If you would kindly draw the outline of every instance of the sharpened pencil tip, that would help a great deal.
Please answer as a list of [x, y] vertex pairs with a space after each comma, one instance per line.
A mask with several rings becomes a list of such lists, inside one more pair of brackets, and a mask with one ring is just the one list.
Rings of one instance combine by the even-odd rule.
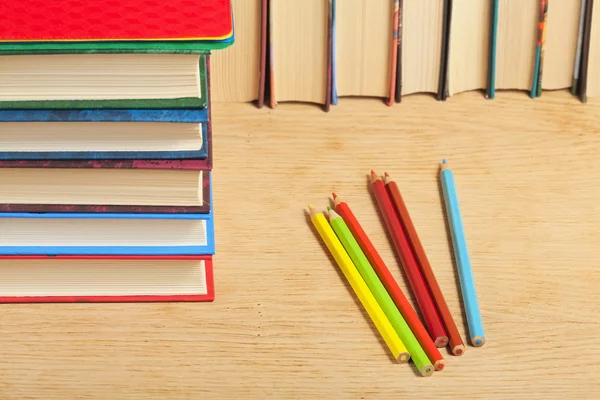
[[371, 183], [376, 182], [374, 181], [380, 180], [380, 179], [374, 171], [372, 169], [371, 174]]
[[332, 196], [334, 200], [338, 197], [336, 193], [332, 192]]
[[385, 177], [389, 177], [389, 175], [386, 171], [384, 174]]
[[327, 208], [328, 211], [332, 211], [331, 207], [329, 205]]
[[311, 205], [309, 203], [308, 207], [309, 213], [312, 219], [313, 218], [318, 214], [318, 213], [316, 209]]
[[442, 164], [447, 164], [447, 163], [446, 159], [443, 159], [442, 162]]

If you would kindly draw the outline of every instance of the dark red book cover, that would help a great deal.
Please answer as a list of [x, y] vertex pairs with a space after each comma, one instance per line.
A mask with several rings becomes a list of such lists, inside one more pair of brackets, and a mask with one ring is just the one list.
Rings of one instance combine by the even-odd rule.
[[30, 204], [20, 203], [0, 204], [0, 212], [17, 213], [109, 213], [142, 214], [160, 213], [169, 214], [202, 214], [209, 213], [211, 209], [211, 171], [203, 171], [202, 176], [202, 194], [203, 204], [198, 206], [171, 206], [167, 205], [161, 206], [112, 205], [96, 204]]
[[0, 303], [97, 303], [101, 302], [108, 303], [139, 302], [210, 302], [214, 301], [215, 295], [214, 285], [213, 262], [212, 256], [199, 255], [195, 256], [181, 255], [183, 256], [80, 256], [76, 255], [62, 256], [36, 255], [34, 256], [0, 256], [0, 260], [24, 260], [22, 259], [39, 260], [47, 259], [50, 260], [100, 260], [104, 259], [115, 260], [121, 260], [125, 263], [129, 260], [200, 260], [204, 261], [205, 278], [206, 289], [205, 293], [189, 295], [130, 295], [124, 296], [120, 295], [104, 296], [0, 296]]

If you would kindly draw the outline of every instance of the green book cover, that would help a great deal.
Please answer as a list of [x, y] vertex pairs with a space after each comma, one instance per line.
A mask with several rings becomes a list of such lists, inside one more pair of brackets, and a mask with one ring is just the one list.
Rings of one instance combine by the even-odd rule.
[[[199, 56], [199, 65], [200, 97], [193, 97], [160, 99], [129, 99], [107, 100], [45, 100], [23, 101], [0, 101], [0, 109], [143, 109], [188, 108], [206, 108], [208, 103], [206, 56], [208, 53], [205, 52]], [[29, 52], [10, 52], [8, 53], [0, 52], [0, 54], [32, 54]], [[118, 51], [113, 53], [132, 53], [128, 51]], [[148, 51], [137, 51], [134, 53], [148, 53]], [[83, 53], [80, 51], [74, 51], [69, 54], [79, 53]], [[65, 54], [65, 52], [60, 52], [60, 54]]]

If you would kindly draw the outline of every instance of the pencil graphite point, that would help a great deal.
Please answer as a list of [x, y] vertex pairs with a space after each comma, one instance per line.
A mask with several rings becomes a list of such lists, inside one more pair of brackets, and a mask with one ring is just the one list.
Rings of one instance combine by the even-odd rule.
[[442, 164], [447, 164], [447, 163], [446, 159], [443, 159], [442, 162]]
[[332, 196], [334, 200], [338, 197], [336, 193], [334, 192], [332, 192]]

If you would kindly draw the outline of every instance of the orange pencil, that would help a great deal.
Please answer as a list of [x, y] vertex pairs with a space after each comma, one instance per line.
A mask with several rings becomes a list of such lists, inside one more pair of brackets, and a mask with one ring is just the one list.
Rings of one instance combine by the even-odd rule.
[[406, 233], [407, 238], [411, 246], [414, 255], [423, 275], [425, 282], [429, 289], [433, 300], [437, 308], [448, 335], [450, 348], [453, 354], [458, 356], [464, 353], [465, 347], [434, 274], [423, 247], [421, 243], [404, 201], [400, 193], [398, 186], [386, 171], [384, 179], [385, 185], [401, 223]]
[[427, 356], [437, 371], [441, 371], [445, 366], [445, 361], [412, 307], [403, 293], [384, 262], [351, 210], [347, 203], [342, 201], [334, 192], [333, 195], [335, 206], [335, 211], [342, 217], [364, 253], [372, 267], [380, 279], [398, 309], [402, 315]]

